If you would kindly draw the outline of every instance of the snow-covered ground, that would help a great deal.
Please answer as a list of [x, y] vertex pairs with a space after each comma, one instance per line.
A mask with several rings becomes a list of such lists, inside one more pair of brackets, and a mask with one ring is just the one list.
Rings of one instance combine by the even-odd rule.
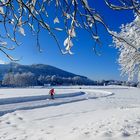
[[0, 140], [66, 140], [126, 140], [140, 140], [140, 89], [134, 88], [115, 86], [96, 87], [94, 86], [76, 86], [74, 87], [56, 87], [56, 93], [55, 100], [51, 100], [48, 94], [49, 90], [44, 88], [30, 89], [0, 89]]

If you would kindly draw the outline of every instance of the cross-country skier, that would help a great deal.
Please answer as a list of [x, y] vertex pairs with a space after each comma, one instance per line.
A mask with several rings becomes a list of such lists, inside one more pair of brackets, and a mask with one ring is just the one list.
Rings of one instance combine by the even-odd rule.
[[51, 99], [54, 99], [54, 96], [55, 92], [53, 87], [49, 92], [49, 93], [51, 97]]

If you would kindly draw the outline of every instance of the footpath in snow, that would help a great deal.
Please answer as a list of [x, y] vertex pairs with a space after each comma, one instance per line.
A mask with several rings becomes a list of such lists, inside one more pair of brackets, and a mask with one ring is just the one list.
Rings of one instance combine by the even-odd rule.
[[[5, 114], [8, 113], [18, 110], [27, 110], [32, 109], [45, 107], [52, 106], [54, 106], [69, 103], [76, 102], [89, 99], [93, 99], [110, 96], [114, 94], [113, 93], [104, 91], [90, 90], [89, 89], [86, 93], [85, 90], [83, 93], [82, 91], [70, 93], [62, 93], [61, 95], [58, 89], [57, 92], [59, 92], [59, 94], [56, 94], [55, 96], [55, 100], [51, 100], [49, 95], [36, 95], [36, 96], [30, 93], [30, 96], [22, 96], [18, 97], [18, 93], [12, 97], [11, 98], [6, 96], [0, 99], [0, 116]], [[41, 90], [40, 91], [41, 93]]]

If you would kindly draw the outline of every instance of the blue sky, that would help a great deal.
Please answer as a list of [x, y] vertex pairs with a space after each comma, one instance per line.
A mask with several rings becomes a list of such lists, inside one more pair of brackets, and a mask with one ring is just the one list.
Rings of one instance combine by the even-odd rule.
[[[26, 64], [34, 64], [41, 63], [51, 65], [62, 69], [67, 71], [86, 76], [94, 80], [111, 79], [123, 80], [124, 78], [120, 76], [119, 66], [117, 62], [118, 55], [118, 51], [114, 48], [109, 46], [112, 42], [111, 38], [102, 26], [98, 26], [99, 30], [99, 32], [102, 42], [102, 47], [98, 49], [101, 53], [101, 56], [97, 56], [93, 51], [93, 47], [94, 43], [93, 42], [90, 38], [87, 32], [82, 30], [78, 30], [77, 37], [78, 37], [77, 41], [74, 42], [74, 46], [72, 50], [74, 53], [74, 55], [62, 55], [53, 39], [49, 36], [47, 32], [42, 31], [40, 35], [40, 37], [41, 47], [43, 51], [41, 54], [36, 47], [36, 40], [29, 31], [25, 29], [26, 33], [26, 37], [21, 37], [22, 45], [18, 47], [13, 51], [9, 53], [14, 56], [16, 58], [21, 58], [21, 60], [17, 63]], [[110, 9], [104, 4], [103, 0], [95, 0], [93, 4], [90, 0], [92, 5], [93, 5], [103, 18], [105, 22], [112, 30], [119, 31], [119, 28], [121, 24], [125, 24], [130, 22], [134, 19], [133, 14], [132, 12], [128, 11], [114, 11]], [[10, 61], [3, 56], [5, 55], [0, 54], [1, 59], [6, 62]], [[62, 32], [59, 36], [59, 40], [62, 42], [63, 41], [61, 37], [62, 36], [63, 38], [64, 34]]]

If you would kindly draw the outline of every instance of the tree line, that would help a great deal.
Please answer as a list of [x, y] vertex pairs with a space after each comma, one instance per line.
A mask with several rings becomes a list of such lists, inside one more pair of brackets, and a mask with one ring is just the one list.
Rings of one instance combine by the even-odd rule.
[[67, 77], [62, 77], [55, 75], [50, 76], [50, 75], [45, 76], [43, 75], [37, 76], [34, 74], [30, 72], [26, 72], [22, 73], [6, 73], [3, 78], [2, 81], [2, 86], [15, 87], [21, 87], [36, 86], [53, 85], [90, 85], [94, 84], [94, 81], [87, 79], [89, 78], [84, 78], [79, 76], [71, 77], [65, 78]]
[[140, 83], [138, 82], [118, 81], [120, 80], [91, 80], [85, 77], [76, 76], [72, 77], [63, 77], [55, 75], [49, 75], [45, 76], [43, 75], [37, 76], [33, 73], [29, 72], [19, 73], [14, 73], [10, 72], [12, 73], [6, 73], [3, 78], [1, 82], [1, 86], [8, 87], [21, 87], [38, 86], [54, 86], [67, 85], [65, 86], [72, 85], [95, 85], [99, 86], [114, 85], [129, 86], [138, 87], [136, 86], [140, 87]]

